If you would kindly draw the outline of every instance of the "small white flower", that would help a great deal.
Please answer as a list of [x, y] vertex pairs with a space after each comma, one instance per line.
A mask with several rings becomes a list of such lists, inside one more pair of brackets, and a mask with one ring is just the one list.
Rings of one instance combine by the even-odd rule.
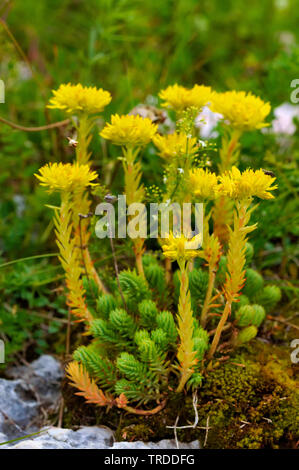
[[284, 134], [293, 135], [296, 130], [296, 126], [293, 121], [295, 117], [299, 119], [299, 106], [288, 104], [290, 103], [284, 103], [278, 107], [274, 110], [274, 114], [275, 118], [272, 122], [272, 129], [275, 134]]
[[203, 138], [215, 138], [219, 135], [218, 134], [214, 129], [216, 126], [218, 122], [222, 117], [221, 114], [212, 112], [207, 106], [204, 106], [201, 113], [198, 115], [195, 121], [195, 126], [200, 129], [200, 136]]
[[78, 143], [78, 141], [72, 138], [67, 137], [67, 138], [69, 142], [69, 146], [72, 147], [77, 147]]
[[178, 172], [181, 174], [185, 173], [183, 172], [185, 171], [181, 168], [177, 168]]

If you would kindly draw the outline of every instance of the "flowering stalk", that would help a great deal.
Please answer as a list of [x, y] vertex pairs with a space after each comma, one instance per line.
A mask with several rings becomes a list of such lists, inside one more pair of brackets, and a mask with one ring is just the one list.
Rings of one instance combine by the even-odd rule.
[[75, 192], [73, 196], [73, 209], [72, 213], [73, 217], [75, 248], [76, 247], [80, 253], [80, 258], [86, 270], [87, 276], [94, 279], [100, 291], [107, 293], [107, 290], [100, 278], [94, 266], [88, 247], [88, 242], [91, 234], [88, 231], [89, 223], [89, 219], [87, 216], [89, 213], [91, 202], [88, 197], [87, 193], [83, 190]]
[[73, 314], [81, 320], [91, 321], [92, 317], [85, 304], [83, 283], [81, 278], [82, 274], [82, 264], [79, 258], [80, 253], [76, 244], [78, 240], [73, 236], [74, 224], [74, 205], [78, 194], [83, 194], [87, 187], [97, 185], [93, 182], [97, 177], [96, 172], [91, 172], [88, 165], [54, 163], [43, 166], [35, 176], [40, 180], [40, 184], [49, 188], [49, 192], [58, 191], [61, 196], [61, 205], [60, 209], [55, 211], [54, 221], [56, 238], [60, 254], [59, 258], [65, 272], [68, 291], [67, 297], [69, 306]]
[[[238, 163], [240, 150], [239, 140], [243, 132], [262, 128], [269, 125], [264, 121], [271, 109], [270, 104], [265, 102], [258, 97], [249, 93], [242, 91], [230, 91], [222, 93], [214, 93], [212, 96], [211, 110], [216, 113], [220, 113], [225, 121], [229, 123], [229, 127], [225, 127], [220, 152], [220, 162], [219, 166], [220, 174], [223, 174], [231, 169], [233, 165]], [[214, 233], [219, 237], [220, 241], [227, 242], [228, 236], [228, 231], [227, 226], [231, 226], [233, 209], [231, 202], [225, 196], [221, 196], [216, 202], [213, 215], [214, 225]]]
[[231, 312], [232, 303], [237, 301], [245, 282], [245, 255], [247, 238], [247, 234], [254, 230], [256, 228], [256, 224], [247, 227], [253, 208], [248, 210], [251, 200], [252, 199], [248, 199], [237, 202], [236, 209], [234, 213], [234, 225], [233, 229], [229, 228], [229, 239], [227, 259], [227, 274], [224, 286], [224, 293], [226, 300], [225, 307], [219, 322], [208, 354], [208, 358], [211, 359], [215, 352], [219, 343], [222, 331]]
[[85, 164], [89, 163], [90, 165], [90, 160], [91, 152], [89, 152], [88, 148], [92, 138], [91, 132], [94, 124], [94, 120], [90, 118], [87, 114], [83, 114], [79, 116], [77, 128], [77, 139], [78, 143], [76, 147], [76, 158], [77, 162], [81, 164]]
[[226, 196], [220, 196], [215, 202], [212, 213], [213, 221], [214, 222], [213, 229], [214, 233], [222, 243], [227, 243], [229, 235], [228, 227], [232, 226], [233, 218], [233, 205], [234, 205], [232, 200]]
[[221, 246], [217, 237], [213, 233], [210, 237], [207, 232], [205, 235], [205, 243], [203, 252], [200, 256], [206, 260], [208, 267], [208, 285], [203, 307], [201, 315], [201, 326], [205, 327], [207, 322], [208, 314], [211, 308], [217, 306], [217, 305], [213, 303], [217, 296], [216, 297], [212, 297], [217, 269], [217, 267], [221, 254]]
[[68, 289], [67, 298], [67, 303], [70, 308], [72, 313], [81, 320], [87, 321], [88, 323], [92, 320], [92, 316], [87, 308], [84, 297], [85, 293], [81, 277], [82, 271], [78, 257], [78, 251], [75, 245], [75, 240], [72, 236], [72, 216], [70, 196], [67, 192], [62, 192], [61, 197], [61, 204], [59, 212], [56, 209], [54, 219], [56, 239], [60, 254], [59, 259], [65, 272], [66, 280], [66, 284]]
[[179, 368], [181, 375], [180, 381], [176, 391], [181, 392], [194, 371], [193, 367], [197, 364], [196, 351], [194, 351], [194, 343], [193, 339], [194, 327], [194, 320], [191, 305], [191, 298], [189, 288], [188, 263], [184, 262], [179, 262], [180, 272], [180, 293], [177, 318], [180, 341], [177, 356], [179, 363]]
[[220, 157], [220, 161], [219, 168], [220, 174], [226, 171], [231, 169], [232, 165], [238, 163], [240, 148], [239, 140], [242, 134], [241, 130], [232, 128], [234, 129], [227, 129], [223, 137], [222, 136], [221, 148], [219, 153]]
[[177, 260], [180, 271], [180, 293], [177, 316], [178, 330], [180, 341], [177, 356], [179, 363], [178, 369], [179, 369], [181, 376], [177, 391], [178, 392], [182, 391], [186, 383], [194, 372], [194, 368], [197, 363], [196, 354], [193, 337], [194, 333], [194, 320], [191, 304], [191, 297], [189, 287], [189, 262], [199, 255], [198, 248], [201, 242], [201, 235], [197, 235], [188, 241], [184, 236], [175, 237], [171, 232], [162, 247], [165, 257], [173, 261]]
[[[143, 118], [138, 115], [115, 115], [111, 117], [111, 123], [107, 123], [100, 135], [107, 140], [111, 140], [114, 144], [122, 147], [124, 156], [123, 165], [125, 177], [125, 191], [128, 205], [138, 202], [142, 203], [145, 191], [140, 179], [142, 175], [140, 162], [135, 160], [141, 148], [148, 144], [157, 132], [157, 125], [153, 124], [149, 118]], [[135, 254], [138, 273], [145, 278], [142, 262], [142, 256], [144, 249], [144, 241], [141, 237], [133, 240], [133, 246]]]
[[[214, 231], [215, 235], [223, 242], [227, 242], [229, 236], [228, 227], [230, 227], [233, 221], [233, 202], [227, 197], [222, 195], [216, 201], [213, 209]], [[240, 146], [239, 143], [239, 139], [242, 133], [239, 129], [227, 129], [222, 139], [220, 153], [219, 151], [220, 159], [219, 170], [221, 175], [226, 171], [231, 169], [232, 165], [238, 162]]]
[[[89, 213], [91, 202], [88, 196], [84, 190], [76, 192], [74, 196], [73, 215], [74, 230], [75, 244], [81, 252], [81, 257], [88, 277], [93, 278], [97, 285], [100, 291], [106, 293], [107, 290], [100, 278], [94, 266], [88, 247], [88, 242], [91, 235], [88, 233], [89, 221], [88, 217], [81, 218]], [[90, 160], [91, 152], [89, 152], [88, 148], [92, 138], [91, 131], [95, 121], [85, 113], [82, 113], [78, 119], [77, 132], [76, 161], [80, 164], [91, 164]]]
[[[141, 182], [142, 173], [141, 170], [141, 165], [139, 161], [136, 161], [139, 151], [139, 149], [135, 150], [131, 147], [123, 148], [123, 152], [124, 156], [123, 165], [125, 180], [125, 190], [127, 205], [129, 205], [135, 202], [143, 202], [145, 192], [143, 184]], [[133, 248], [136, 260], [136, 264], [139, 275], [145, 278], [143, 266], [142, 261], [142, 255], [144, 251], [144, 239], [138, 237], [133, 239]], [[129, 216], [129, 220], [131, 220], [132, 216]]]
[[[79, 165], [90, 165], [90, 154], [88, 147], [92, 138], [91, 133], [95, 120], [94, 116], [102, 112], [111, 100], [111, 96], [109, 92], [95, 87], [84, 87], [80, 83], [75, 85], [70, 83], [66, 84], [61, 84], [57, 90], [53, 90], [53, 94], [47, 107], [49, 108], [62, 110], [70, 116], [76, 115], [78, 117], [75, 122], [75, 126], [77, 131], [76, 156], [76, 160]], [[72, 208], [75, 246], [82, 250], [82, 244], [85, 248], [82, 254], [84, 264], [87, 272], [95, 281], [101, 291], [106, 291], [93, 265], [87, 246], [88, 238], [87, 231], [89, 223], [87, 219], [81, 224], [79, 224], [79, 214], [86, 214], [89, 212], [90, 202], [84, 191], [84, 187], [76, 188], [75, 195], [76, 200]]]

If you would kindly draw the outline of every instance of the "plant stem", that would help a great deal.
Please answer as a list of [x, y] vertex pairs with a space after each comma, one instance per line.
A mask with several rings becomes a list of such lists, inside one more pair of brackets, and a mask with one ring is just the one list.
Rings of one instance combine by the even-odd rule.
[[211, 347], [208, 353], [207, 358], [210, 359], [213, 357], [219, 343], [222, 331], [229, 315], [231, 311], [231, 302], [227, 301], [222, 315], [218, 324], [216, 330], [212, 343]]
[[140, 276], [142, 276], [145, 280], [145, 276], [143, 267], [142, 258], [142, 254], [141, 252], [137, 252], [136, 255], [136, 262], [137, 270]]
[[51, 129], [68, 125], [70, 123], [70, 119], [68, 119], [61, 121], [55, 122], [47, 125], [35, 127], [26, 127], [9, 121], [2, 117], [0, 117], [0, 122], [1, 122], [15, 129], [27, 132], [37, 132]]
[[201, 316], [200, 322], [202, 327], [205, 328], [207, 321], [207, 317], [212, 294], [214, 286], [216, 274], [214, 265], [213, 267], [209, 265], [209, 271], [208, 286], [206, 295], [202, 311]]
[[230, 134], [228, 139], [226, 135], [222, 139], [222, 146], [220, 152], [220, 156], [221, 162], [219, 166], [220, 173], [223, 173], [231, 168], [233, 164], [237, 162], [239, 156], [238, 149], [238, 145], [241, 134], [241, 131], [237, 129], [233, 129]]
[[79, 164], [86, 164], [90, 163], [89, 159], [91, 154], [88, 151], [88, 147], [90, 143], [91, 139], [91, 132], [93, 125], [92, 121], [88, 117], [88, 116], [84, 114], [79, 118], [79, 123], [77, 127], [77, 133], [78, 133], [77, 137], [78, 143], [76, 149], [76, 159]]
[[[135, 161], [138, 151], [134, 152], [133, 148], [129, 147], [123, 149], [124, 156], [125, 160], [123, 165], [125, 176], [125, 191], [127, 203], [128, 206], [133, 203], [141, 203], [144, 197], [144, 188], [142, 183], [140, 183], [141, 177], [141, 168], [139, 162]], [[144, 244], [144, 239], [138, 237], [133, 239], [133, 247], [135, 255], [138, 274], [145, 279], [145, 276], [142, 261], [143, 248]], [[129, 215], [129, 221], [131, 218]]]
[[109, 292], [101, 280], [95, 268], [89, 251], [87, 247], [86, 248], [84, 251], [85, 260], [87, 268], [91, 273], [91, 274], [99, 289], [101, 291], [105, 294]]
[[166, 400], [165, 399], [162, 403], [155, 408], [151, 410], [145, 410], [137, 409], [129, 406], [125, 406], [121, 408], [125, 410], [125, 411], [138, 415], [144, 416], [148, 416], [156, 414], [164, 408], [166, 404]]
[[194, 320], [191, 305], [191, 300], [189, 288], [188, 266], [184, 263], [179, 263], [180, 267], [180, 295], [178, 309], [178, 331], [180, 340], [180, 344], [178, 350], [177, 357], [180, 364], [179, 368], [181, 372], [181, 377], [176, 392], [181, 392], [191, 376], [193, 372], [193, 367], [196, 363], [193, 338], [194, 324]]
[[172, 279], [172, 273], [171, 260], [167, 258], [165, 260], [165, 266], [166, 274], [165, 272], [166, 283], [169, 284], [171, 283]]

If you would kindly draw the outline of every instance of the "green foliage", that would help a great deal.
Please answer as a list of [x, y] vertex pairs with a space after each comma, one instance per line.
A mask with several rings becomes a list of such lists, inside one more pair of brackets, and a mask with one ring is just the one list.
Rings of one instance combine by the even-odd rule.
[[127, 270], [128, 271], [122, 271], [119, 276], [119, 281], [123, 292], [127, 300], [132, 308], [135, 309], [137, 304], [143, 300], [150, 297], [151, 295], [145, 280], [137, 274], [135, 270], [131, 271]]
[[251, 265], [254, 253], [254, 249], [252, 244], [248, 242], [246, 244], [245, 254], [247, 267]]
[[[289, 355], [288, 351], [273, 349], [273, 345], [254, 341], [239, 354], [233, 358], [232, 362], [228, 361], [208, 374], [200, 390], [199, 425], [205, 427], [208, 414], [210, 418], [210, 427], [208, 443], [208, 448], [253, 449], [263, 449], [284, 447], [287, 442], [295, 442], [299, 431], [298, 414], [299, 396], [295, 381], [288, 366], [289, 362]], [[240, 428], [241, 419], [252, 424]], [[237, 367], [235, 363], [244, 365], [246, 367]], [[200, 435], [204, 439], [204, 430]], [[265, 420], [265, 416], [272, 421]]]
[[155, 302], [154, 302], [150, 300], [144, 300], [138, 305], [138, 309], [140, 314], [140, 322], [142, 326], [149, 328], [154, 328], [156, 325], [158, 311]]
[[274, 285], [266, 285], [256, 296], [256, 300], [259, 304], [263, 306], [266, 311], [269, 312], [273, 309], [280, 300], [281, 298], [281, 291], [279, 287]]
[[122, 337], [132, 339], [134, 336], [136, 328], [136, 325], [132, 317], [124, 310], [120, 309], [115, 309], [117, 310], [112, 311], [109, 316], [109, 320], [112, 327], [114, 330], [119, 332], [119, 333]]
[[239, 298], [239, 302], [233, 303], [232, 306], [232, 312], [234, 315], [236, 311], [241, 307], [250, 303], [248, 298], [247, 296], [242, 294]]
[[195, 390], [199, 388], [202, 385], [203, 377], [200, 373], [196, 372], [191, 376], [191, 377], [187, 383], [187, 387]]
[[258, 331], [256, 326], [252, 325], [246, 327], [239, 332], [237, 337], [236, 339], [236, 343], [237, 345], [241, 345], [245, 343], [250, 342], [256, 336]]
[[246, 280], [245, 285], [242, 292], [244, 294], [250, 299], [252, 299], [263, 286], [264, 282], [263, 278], [258, 272], [251, 268], [246, 269], [246, 276], [245, 274]]
[[132, 355], [124, 351], [117, 359], [117, 369], [131, 381], [136, 382], [144, 382], [146, 375], [146, 366]]
[[196, 358], [197, 358], [199, 362], [203, 359], [205, 353], [208, 349], [209, 345], [209, 337], [207, 331], [202, 328], [203, 327], [197, 326], [196, 326], [193, 337], [194, 343], [194, 349], [196, 352]]
[[157, 316], [157, 326], [163, 330], [167, 337], [170, 344], [170, 345], [174, 345], [176, 343], [178, 334], [173, 315], [170, 312], [166, 311], [162, 311], [164, 312], [160, 312]]
[[159, 264], [155, 263], [150, 263], [147, 265], [145, 265], [144, 270], [146, 278], [149, 284], [149, 287], [153, 290], [153, 294], [157, 300], [164, 302], [168, 292], [167, 286], [165, 278], [165, 270]]
[[245, 327], [250, 325], [254, 325], [257, 327], [259, 327], [265, 318], [265, 311], [263, 307], [259, 305], [244, 305], [239, 308], [235, 315], [238, 327]]
[[97, 301], [97, 309], [96, 307], [97, 316], [107, 319], [112, 311], [116, 308], [116, 303], [115, 299], [112, 294], [104, 294], [99, 297]]
[[[150, 293], [144, 280], [133, 271], [124, 271], [119, 274], [120, 281], [126, 300], [131, 307], [127, 311], [119, 305], [123, 302], [119, 297], [109, 294], [101, 295], [97, 301], [97, 317], [91, 324], [89, 333], [94, 337], [94, 341], [89, 346], [79, 347], [74, 354], [74, 359], [82, 364], [103, 390], [118, 394], [124, 393], [128, 401], [135, 401], [139, 404], [158, 399], [166, 392], [169, 373], [169, 359], [176, 345], [178, 335], [173, 315], [167, 311], [160, 311], [154, 301], [149, 299]], [[144, 298], [136, 305], [136, 299]], [[203, 334], [199, 331], [198, 336]]]
[[205, 271], [199, 268], [200, 269], [194, 269], [190, 272], [189, 277], [189, 282], [191, 297], [194, 303], [197, 304], [200, 302], [202, 304], [204, 300], [206, 293], [208, 282], [208, 275], [207, 271]]
[[[201, 310], [205, 297], [207, 289], [208, 283], [208, 272], [200, 268], [194, 268], [189, 274], [189, 285], [191, 296], [192, 307], [194, 311], [197, 315], [200, 315]], [[174, 276], [175, 299], [177, 303], [179, 296], [180, 283], [177, 271]]]
[[90, 329], [93, 336], [106, 344], [112, 344], [115, 348], [120, 349], [124, 347], [132, 348], [131, 343], [134, 337], [136, 329], [136, 324], [133, 318], [124, 310], [120, 309], [116, 309], [111, 312], [108, 320], [101, 319], [97, 319], [92, 322]]
[[98, 286], [93, 278], [88, 278], [87, 276], [83, 276], [83, 285], [86, 295], [86, 300], [88, 304], [89, 305], [94, 302], [95, 299], [99, 297], [100, 293], [98, 287]]
[[224, 281], [225, 283], [227, 268], [227, 257], [225, 256], [221, 256], [219, 261], [218, 270], [216, 276], [216, 280], [219, 285], [223, 285]]
[[100, 354], [90, 346], [89, 347], [81, 346], [75, 351], [74, 355], [74, 359], [79, 362], [83, 364], [87, 371], [97, 378], [97, 382], [100, 387], [104, 387], [109, 391], [114, 390], [114, 387], [117, 380], [116, 371], [115, 367], [112, 361]]
[[64, 345], [64, 337], [60, 343], [63, 327], [63, 323], [59, 321], [66, 316], [65, 296], [53, 296], [50, 289], [51, 282], [60, 277], [57, 273], [57, 267], [49, 265], [45, 260], [33, 263], [31, 260], [17, 263], [17, 269], [13, 269], [9, 266], [0, 271], [0, 337], [5, 343], [5, 360], [7, 364], [21, 354], [26, 357], [27, 349], [39, 354], [52, 350], [59, 352]]

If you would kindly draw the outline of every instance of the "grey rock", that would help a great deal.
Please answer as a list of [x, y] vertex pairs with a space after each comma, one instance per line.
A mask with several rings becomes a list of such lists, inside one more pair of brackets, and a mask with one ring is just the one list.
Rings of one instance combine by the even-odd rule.
[[[175, 440], [170, 440], [166, 439], [160, 441], [156, 443], [152, 442], [143, 443], [142, 441], [130, 442], [115, 442], [112, 449], [154, 449], [159, 450], [177, 449], [176, 445]], [[190, 443], [179, 443], [179, 449], [199, 449], [201, 444], [197, 440]]]
[[49, 355], [43, 355], [29, 365], [31, 366], [20, 366], [11, 368], [7, 373], [8, 377], [15, 379], [20, 379], [24, 382], [30, 385], [31, 389], [35, 391], [37, 397], [42, 403], [45, 406], [52, 404], [59, 398], [61, 380], [63, 376], [63, 371], [60, 362], [51, 356]]
[[94, 426], [95, 427], [83, 427], [76, 431], [54, 427], [46, 428], [42, 429], [38, 435], [28, 439], [24, 439], [11, 444], [3, 445], [0, 449], [50, 449], [105, 449], [110, 448], [113, 444], [114, 439], [112, 431], [108, 429]]
[[[5, 445], [0, 448], [4, 449], [112, 449], [126, 449], [130, 450], [137, 449], [177, 449], [176, 444], [174, 440], [165, 440], [155, 443], [152, 442], [144, 443], [140, 441], [134, 442], [114, 442], [114, 436], [112, 431], [107, 428], [92, 426], [94, 427], [83, 427], [76, 431], [69, 429], [64, 429], [53, 427], [42, 429], [38, 435], [28, 439], [24, 439], [14, 443]], [[200, 449], [199, 441], [194, 441], [188, 444], [179, 443], [179, 449]]]
[[37, 412], [37, 403], [29, 386], [21, 380], [8, 380], [0, 379], [0, 394], [1, 398], [0, 407], [0, 431], [10, 437], [14, 437], [20, 434], [36, 416]]
[[38, 429], [37, 425], [42, 415], [42, 409], [48, 411], [56, 406], [60, 396], [60, 384], [63, 373], [59, 361], [48, 355], [43, 355], [29, 366], [24, 366], [14, 367], [7, 371], [7, 376], [13, 380], [0, 379], [0, 434], [6, 435], [6, 440], [20, 437], [35, 431]]

